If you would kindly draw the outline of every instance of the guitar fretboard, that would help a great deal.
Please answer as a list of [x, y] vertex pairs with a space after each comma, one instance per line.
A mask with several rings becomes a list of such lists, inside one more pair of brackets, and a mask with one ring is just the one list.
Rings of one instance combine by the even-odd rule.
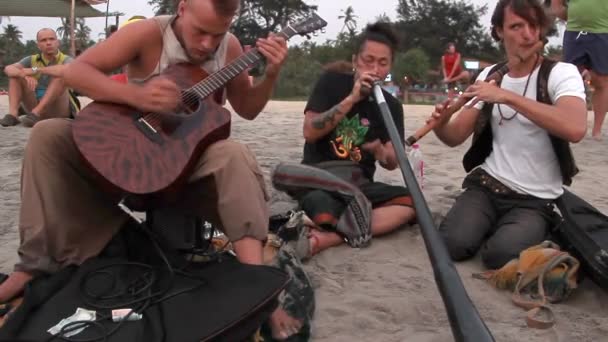
[[261, 61], [263, 57], [259, 51], [255, 48], [254, 48], [236, 59], [229, 64], [218, 71], [210, 75], [206, 78], [189, 89], [189, 92], [193, 92], [202, 98], [205, 98], [213, 93], [225, 85], [229, 81], [244, 71], [249, 67]]

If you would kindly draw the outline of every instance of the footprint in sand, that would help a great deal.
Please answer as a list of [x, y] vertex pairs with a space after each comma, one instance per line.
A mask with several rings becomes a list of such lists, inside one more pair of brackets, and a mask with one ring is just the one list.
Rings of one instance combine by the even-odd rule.
[[414, 265], [402, 263], [398, 265], [402, 268], [409, 269], [417, 271], [421, 271], [422, 269], [419, 267]]
[[445, 190], [449, 192], [457, 192], [455, 191], [459, 190], [457, 186], [453, 185], [449, 184], [451, 185], [447, 185], [444, 187], [444, 191]]
[[339, 317], [346, 316], [348, 313], [348, 311], [343, 310], [336, 308], [325, 308], [324, 311], [331, 317]]
[[431, 175], [436, 178], [440, 179], [444, 179], [449, 176], [449, 174], [443, 171], [441, 171], [434, 169], [436, 170], [430, 171], [429, 169], [428, 173], [425, 169], [425, 176], [427, 175]]

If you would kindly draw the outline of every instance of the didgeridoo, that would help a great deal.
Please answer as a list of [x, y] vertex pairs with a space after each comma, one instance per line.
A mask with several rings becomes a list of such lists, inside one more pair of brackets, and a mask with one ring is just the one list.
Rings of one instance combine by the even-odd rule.
[[[405, 144], [407, 146], [411, 146], [435, 128], [441, 120], [433, 120], [417, 130], [410, 136], [406, 139]], [[443, 115], [451, 116], [463, 107], [472, 98], [467, 98], [460, 96], [445, 109]], [[486, 77], [485, 81], [489, 82], [494, 79], [498, 84], [502, 79], [510, 70], [509, 65], [506, 64]], [[530, 49], [519, 55], [519, 61], [520, 63], [526, 60], [535, 54], [539, 52], [540, 49], [544, 47], [544, 43], [540, 40]]]

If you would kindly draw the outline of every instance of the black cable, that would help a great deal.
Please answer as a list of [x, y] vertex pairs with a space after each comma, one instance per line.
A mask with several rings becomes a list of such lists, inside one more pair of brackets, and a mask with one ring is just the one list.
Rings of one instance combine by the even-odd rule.
[[[53, 341], [57, 339], [70, 342], [88, 342], [107, 341], [109, 337], [116, 333], [133, 314], [145, 312], [148, 308], [185, 293], [193, 291], [207, 284], [204, 277], [183, 271], [192, 263], [188, 260], [183, 268], [175, 269], [158, 243], [157, 238], [144, 222], [137, 225], [150, 240], [167, 271], [169, 275], [166, 286], [157, 291], [152, 290], [156, 285], [160, 285], [159, 268], [148, 264], [133, 262], [119, 262], [101, 266], [87, 273], [82, 279], [79, 285], [79, 289], [86, 306], [98, 310], [109, 310], [131, 308], [130, 312], [118, 322], [116, 326], [110, 330], [101, 322], [112, 321], [111, 315], [99, 315], [95, 321], [74, 321], [63, 326], [59, 333], [50, 337], [47, 342]], [[120, 270], [115, 272], [109, 271], [113, 268], [133, 268], [141, 270], [141, 274], [137, 275], [121, 289], [116, 289], [119, 280], [117, 274], [121, 274]], [[100, 331], [97, 337], [79, 339], [64, 336], [70, 332], [80, 329], [86, 329], [92, 327]], [[170, 293], [175, 281], [176, 274], [198, 281], [196, 285]], [[213, 253], [208, 253], [213, 235], [207, 241], [207, 248], [203, 250], [192, 249], [192, 255], [204, 256], [208, 258], [208, 262], [217, 260], [220, 256], [220, 251]], [[89, 285], [92, 281], [98, 284], [102, 282], [98, 278], [107, 279], [108, 286], [104, 289], [95, 294]]]

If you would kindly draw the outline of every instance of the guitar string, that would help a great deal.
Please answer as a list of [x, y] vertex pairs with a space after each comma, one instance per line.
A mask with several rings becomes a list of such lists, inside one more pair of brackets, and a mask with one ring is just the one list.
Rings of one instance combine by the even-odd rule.
[[[230, 71], [230, 68], [234, 68], [234, 75], [229, 74], [231, 78], [236, 76], [242, 72], [248, 67], [260, 61], [263, 57], [257, 48], [254, 48], [236, 59], [234, 62], [211, 75], [204, 81], [182, 92], [182, 100], [187, 105], [195, 104], [200, 98], [204, 98], [210, 95], [214, 91], [221, 88], [222, 84], [227, 82], [230, 78], [224, 80], [222, 77], [224, 73]], [[289, 25], [284, 30], [278, 33], [278, 35], [282, 35], [287, 41], [291, 36], [285, 32], [288, 29], [292, 30], [294, 35], [299, 32]], [[238, 71], [236, 67], [237, 65], [244, 70]], [[241, 61], [245, 65], [238, 65]], [[191, 90], [196, 92], [196, 94], [192, 94]], [[213, 82], [218, 82], [218, 84], [213, 84]]]
[[[180, 95], [182, 104], [188, 106], [196, 104], [200, 99], [204, 99], [220, 88], [231, 79], [237, 76], [249, 67], [260, 61], [263, 57], [256, 47], [236, 59], [227, 66], [214, 73], [201, 82], [185, 90], [181, 90]], [[162, 123], [162, 114], [154, 113], [148, 113], [145, 117], [152, 127], [159, 127], [156, 125]], [[279, 32], [288, 40], [290, 36], [283, 32]], [[298, 33], [293, 28], [289, 27], [296, 33]], [[239, 68], [243, 69], [239, 71]], [[226, 79], [226, 73], [228, 76]], [[243, 65], [240, 64], [242, 61]]]
[[[182, 101], [187, 105], [195, 104], [200, 98], [204, 98], [210, 95], [216, 90], [222, 87], [222, 85], [242, 72], [249, 66], [259, 61], [260, 57], [252, 53], [248, 53], [238, 58], [232, 63], [219, 71], [209, 76], [208, 78], [186, 90], [182, 91]], [[239, 67], [244, 70], [239, 71]]]
[[243, 58], [235, 61], [235, 64], [227, 67], [212, 75], [203, 82], [192, 87], [185, 92], [186, 96], [182, 99], [186, 100], [186, 104], [193, 104], [192, 102], [196, 103], [200, 98], [205, 98], [211, 94], [232, 78], [235, 77], [242, 72], [238, 68], [245, 70], [249, 64], [257, 62], [256, 57], [252, 60], [247, 61]]
[[[259, 51], [256, 49], [236, 59], [234, 62], [209, 76], [202, 82], [186, 90], [181, 91], [181, 101], [186, 107], [197, 103], [200, 99], [204, 99], [232, 78], [241, 73], [237, 68], [243, 68], [243, 71], [249, 66], [259, 61], [260, 56], [254, 54]], [[162, 115], [157, 113], [150, 113], [144, 116], [146, 120], [153, 128], [157, 129], [162, 122]]]

